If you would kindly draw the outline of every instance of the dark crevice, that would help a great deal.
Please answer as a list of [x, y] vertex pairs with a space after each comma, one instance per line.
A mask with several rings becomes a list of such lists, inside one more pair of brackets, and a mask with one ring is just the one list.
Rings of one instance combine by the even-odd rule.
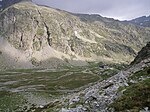
[[15, 18], [16, 20], [15, 15], [13, 12], [14, 16], [13, 14], [13, 32], [16, 32], [16, 23]]
[[20, 42], [20, 46], [18, 47], [23, 47], [23, 33], [21, 33]]
[[51, 45], [52, 38], [51, 37], [50, 38], [51, 34], [49, 30], [49, 27], [47, 26], [45, 22], [44, 23], [45, 27], [47, 31], [47, 40], [50, 47]]
[[74, 52], [74, 50], [75, 52], [74, 47], [72, 43], [70, 47], [72, 52]]
[[43, 48], [42, 47], [42, 39], [40, 38], [38, 38], [38, 40], [40, 48], [39, 49]]
[[51, 41], [52, 42], [51, 34], [49, 30], [49, 28], [45, 21], [44, 20], [44, 18], [39, 10], [38, 11], [39, 15], [40, 15], [44, 22], [44, 26], [46, 28], [47, 38], [48, 45], [51, 46], [52, 45]]
[[36, 35], [34, 35], [34, 37], [32, 41], [33, 41], [33, 44], [36, 40]]

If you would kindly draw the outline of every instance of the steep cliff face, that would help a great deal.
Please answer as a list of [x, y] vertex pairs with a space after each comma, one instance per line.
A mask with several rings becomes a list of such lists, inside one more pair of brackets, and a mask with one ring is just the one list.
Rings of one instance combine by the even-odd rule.
[[[9, 59], [13, 57], [12, 62], [16, 67], [17, 64], [20, 68], [21, 63], [26, 63], [22, 65], [29, 65], [35, 67], [50, 67], [58, 66], [66, 64], [80, 65], [84, 65], [91, 61], [106, 61], [122, 63], [127, 63], [131, 61], [136, 54], [145, 44], [149, 39], [150, 33], [150, 29], [146, 28], [140, 28], [136, 26], [129, 24], [122, 24], [121, 22], [97, 16], [97, 20], [91, 21], [84, 15], [82, 17], [63, 11], [36, 5], [31, 3], [23, 2], [10, 6], [0, 13], [0, 33], [1, 39], [7, 41], [3, 46], [9, 46], [9, 49], [4, 50], [4, 47], [0, 48], [2, 52], [0, 61], [4, 59], [2, 57], [10, 57]], [[16, 51], [10, 50], [12, 47]], [[6, 62], [8, 63], [12, 61]]]

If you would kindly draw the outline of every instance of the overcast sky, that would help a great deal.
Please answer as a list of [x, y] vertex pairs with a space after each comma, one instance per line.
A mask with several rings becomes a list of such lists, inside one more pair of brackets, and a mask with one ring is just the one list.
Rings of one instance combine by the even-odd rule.
[[122, 20], [129, 20], [138, 17], [146, 15], [150, 15], [150, 0], [32, 0], [35, 2], [39, 4], [45, 5], [56, 8], [62, 9], [67, 11], [76, 13], [99, 14], [103, 16], [117, 19]]

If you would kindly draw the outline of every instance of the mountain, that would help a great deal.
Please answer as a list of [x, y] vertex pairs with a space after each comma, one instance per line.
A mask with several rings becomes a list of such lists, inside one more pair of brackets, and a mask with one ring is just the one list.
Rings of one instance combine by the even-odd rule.
[[0, 12], [0, 64], [1, 62], [0, 69], [26, 68], [55, 68], [63, 66], [68, 66], [72, 65], [77, 66], [81, 66], [88, 65], [88, 62], [95, 62], [100, 61], [114, 63], [129, 63], [133, 60], [137, 53], [149, 40], [150, 33], [150, 29], [136, 26], [137, 25], [123, 23], [119, 21], [109, 18], [105, 18], [98, 15], [94, 15], [74, 14], [64, 11], [43, 6], [39, 6], [27, 1], [28, 2], [21, 2], [11, 5]]
[[[12, 111], [57, 112], [101, 112], [99, 111], [108, 112], [122, 112], [127, 111], [132, 112], [149, 111], [150, 109], [149, 103], [150, 99], [150, 51], [149, 53], [150, 45], [150, 27], [143, 27], [127, 22], [122, 22], [111, 18], [107, 18], [94, 14], [91, 15], [87, 14], [75, 14], [57, 9], [37, 5], [28, 0], [24, 1], [25, 0], [10, 2], [9, 0], [5, 0], [6, 5], [2, 5], [0, 12], [0, 82], [0, 111]], [[129, 64], [133, 60], [132, 64], [127, 67], [126, 63]], [[57, 69], [48, 69], [50, 68], [59, 68]]]
[[145, 27], [150, 27], [150, 16], [143, 16], [129, 21], [128, 22], [134, 23], [133, 24]]

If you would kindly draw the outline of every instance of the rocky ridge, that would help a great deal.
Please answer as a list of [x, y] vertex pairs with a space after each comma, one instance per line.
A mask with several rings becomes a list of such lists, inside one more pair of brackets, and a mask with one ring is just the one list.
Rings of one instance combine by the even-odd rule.
[[129, 21], [128, 22], [134, 23], [133, 24], [145, 27], [150, 27], [150, 16], [143, 16]]

